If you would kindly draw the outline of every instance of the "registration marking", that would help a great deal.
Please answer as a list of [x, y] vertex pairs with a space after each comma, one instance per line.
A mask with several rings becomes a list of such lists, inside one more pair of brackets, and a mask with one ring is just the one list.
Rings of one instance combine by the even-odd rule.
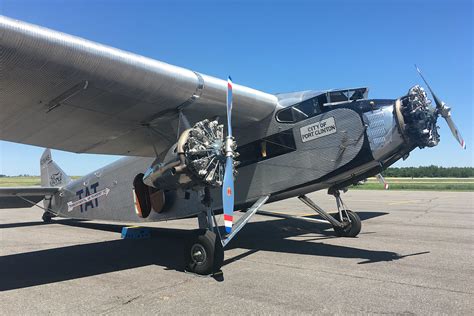
[[80, 206], [87, 203], [92, 201], [104, 195], [106, 196], [109, 194], [110, 190], [109, 188], [105, 188], [105, 189], [89, 195], [83, 198], [73, 202], [71, 201], [67, 203], [68, 208], [68, 212], [71, 212], [75, 207]]

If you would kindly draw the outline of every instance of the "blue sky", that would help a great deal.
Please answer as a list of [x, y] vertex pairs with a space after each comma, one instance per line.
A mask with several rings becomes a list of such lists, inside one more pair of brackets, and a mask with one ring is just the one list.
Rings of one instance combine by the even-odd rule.
[[[413, 151], [407, 161], [399, 162], [395, 166], [413, 166], [433, 164], [447, 166], [474, 166], [473, 107], [473, 6], [471, 0], [379, 1], [100, 1], [42, 1], [0, 0], [1, 14], [71, 34], [221, 78], [231, 74], [235, 82], [271, 93], [303, 90], [365, 86], [370, 88], [370, 98], [396, 98], [405, 94], [411, 86], [421, 82], [412, 64], [418, 63], [440, 98], [453, 107], [453, 116], [467, 143], [468, 149], [463, 151], [453, 139], [445, 122], [440, 120], [441, 143], [435, 148]], [[42, 148], [0, 141], [0, 174], [39, 174], [39, 159]], [[70, 174], [82, 175], [116, 159], [116, 156], [83, 155], [54, 151], [55, 160]]]

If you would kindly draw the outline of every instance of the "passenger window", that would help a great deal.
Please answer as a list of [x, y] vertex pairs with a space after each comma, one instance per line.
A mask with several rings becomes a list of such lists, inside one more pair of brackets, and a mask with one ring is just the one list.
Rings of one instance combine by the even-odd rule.
[[238, 158], [239, 164], [238, 168], [242, 167], [268, 159], [292, 152], [296, 150], [296, 146], [292, 130], [283, 131], [266, 137], [238, 147], [237, 151], [240, 155]]

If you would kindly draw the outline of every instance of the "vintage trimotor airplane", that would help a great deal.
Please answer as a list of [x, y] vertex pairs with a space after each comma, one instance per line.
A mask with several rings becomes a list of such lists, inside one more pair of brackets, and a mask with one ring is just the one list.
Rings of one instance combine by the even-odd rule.
[[[368, 88], [269, 94], [209, 76], [6, 17], [0, 17], [1, 107], [1, 139], [9, 141], [80, 153], [110, 154], [128, 156], [73, 182], [53, 160], [48, 148], [41, 157], [41, 187], [0, 189], [0, 208], [33, 206], [44, 199], [43, 221], [49, 222], [53, 216], [70, 218], [136, 222], [158, 221], [194, 217], [198, 218], [199, 228], [187, 247], [186, 256], [187, 269], [200, 274], [208, 274], [221, 268], [223, 260], [223, 249], [263, 204], [297, 196], [321, 216], [323, 221], [333, 226], [337, 236], [355, 237], [361, 230], [361, 222], [357, 214], [346, 207], [342, 201], [339, 191], [370, 176], [376, 175], [401, 158], [405, 159], [414, 148], [434, 147], [440, 141], [436, 123], [439, 116], [445, 118], [455, 137], [465, 149], [465, 144], [450, 116], [450, 109], [438, 99], [426, 82], [436, 104], [434, 109], [423, 88], [417, 85], [409, 89], [408, 94], [396, 99], [368, 99]], [[338, 212], [330, 215], [304, 194], [323, 189], [335, 197]], [[223, 214], [226, 230], [221, 232], [215, 215]], [[246, 211], [234, 225], [234, 209]], [[219, 117], [228, 119], [220, 125]]]

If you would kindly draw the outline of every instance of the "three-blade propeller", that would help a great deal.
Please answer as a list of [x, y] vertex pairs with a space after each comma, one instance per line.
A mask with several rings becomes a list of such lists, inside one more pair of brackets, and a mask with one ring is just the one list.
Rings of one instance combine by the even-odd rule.
[[435, 94], [426, 80], [422, 74], [420, 69], [415, 65], [417, 71], [428, 88], [435, 102], [438, 113], [440, 115], [445, 119], [453, 135], [459, 143], [463, 149], [466, 149], [466, 144], [454, 122], [451, 117], [451, 109], [447, 105], [447, 104], [440, 100]]
[[232, 229], [233, 220], [234, 198], [234, 161], [233, 142], [231, 122], [232, 100], [232, 80], [229, 75], [227, 85], [227, 123], [228, 131], [224, 147], [226, 159], [225, 169], [223, 182], [222, 189], [222, 195], [224, 218], [225, 228], [227, 233], [231, 233]]

